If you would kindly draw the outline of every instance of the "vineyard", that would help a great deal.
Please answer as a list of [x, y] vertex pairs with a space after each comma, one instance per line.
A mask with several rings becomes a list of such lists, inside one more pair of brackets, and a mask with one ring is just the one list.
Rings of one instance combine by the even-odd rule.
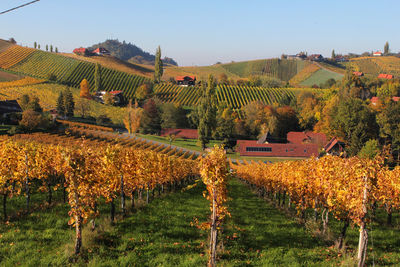
[[387, 74], [391, 74], [395, 76], [400, 76], [400, 58], [392, 56], [386, 56], [382, 57], [364, 57], [356, 58], [351, 61], [351, 65], [354, 66], [355, 70], [363, 72], [366, 74], [377, 76], [379, 74], [383, 73]]
[[[12, 46], [4, 52], [0, 54], [0, 68], [6, 69], [16, 73], [32, 76], [41, 79], [48, 79], [51, 74], [55, 76], [57, 82], [75, 87], [79, 87], [80, 83], [83, 79], [87, 79], [92, 86], [94, 83], [94, 76], [95, 64], [90, 62], [78, 60], [53, 53], [17, 46]], [[107, 91], [122, 90], [128, 98], [133, 96], [137, 87], [146, 81], [147, 78], [108, 68], [102, 68], [102, 87]]]
[[16, 87], [32, 85], [44, 83], [46, 81], [29, 77], [26, 77], [15, 81], [5, 82], [0, 82], [0, 89], [12, 87]]
[[265, 75], [277, 78], [283, 81], [288, 81], [304, 68], [305, 62], [301, 61], [290, 60], [272, 59], [268, 59], [266, 60], [260, 60], [231, 63], [221, 65], [228, 71], [237, 75], [241, 77], [248, 77], [251, 75]]
[[[286, 101], [292, 99], [299, 91], [308, 89], [286, 88], [266, 88], [258, 87], [240, 86], [218, 85], [216, 90], [218, 103], [225, 102], [232, 108], [237, 109], [242, 107], [253, 101], [260, 101], [268, 105], [275, 103], [279, 103], [284, 100]], [[196, 87], [184, 87], [168, 84], [164, 84], [156, 86], [155, 91], [156, 96], [163, 102], [170, 102], [185, 106], [194, 106], [198, 103], [200, 96], [199, 92], [200, 88]], [[314, 89], [310, 89], [308, 90], [319, 91]]]
[[260, 196], [271, 198], [281, 207], [294, 205], [300, 217], [305, 219], [305, 210], [314, 209], [315, 220], [322, 223], [323, 231], [327, 232], [329, 212], [344, 225], [339, 240], [338, 246], [341, 250], [350, 223], [360, 226], [360, 233], [358, 251], [359, 266], [364, 266], [367, 254], [368, 234], [368, 226], [373, 218], [371, 214], [375, 214], [378, 207], [386, 211], [388, 217], [387, 224], [392, 225], [392, 213], [400, 208], [400, 167], [390, 170], [382, 165], [384, 159], [366, 160], [356, 158], [344, 159], [337, 157], [328, 156], [320, 159], [314, 159], [273, 164], [242, 164], [238, 166], [231, 164], [241, 178], [256, 189]]

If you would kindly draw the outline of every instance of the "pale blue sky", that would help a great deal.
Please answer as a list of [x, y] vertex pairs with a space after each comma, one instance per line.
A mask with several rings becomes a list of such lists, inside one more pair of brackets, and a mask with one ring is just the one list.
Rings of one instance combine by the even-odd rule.
[[[208, 65], [218, 61], [225, 62], [277, 57], [283, 53], [290, 54], [302, 51], [330, 56], [332, 49], [339, 53], [346, 53], [350, 52], [361, 53], [365, 51], [382, 50], [385, 42], [389, 41], [391, 51], [400, 52], [400, 36], [398, 32], [400, 25], [399, 11], [400, 1], [396, 0], [364, 1], [349, 0], [345, 1], [341, 0], [330, 1], [326, 0], [212, 0], [191, 1], [175, 0], [150, 0], [144, 1], [126, 0], [42, 0], [34, 4], [0, 16], [0, 38], [7, 39], [13, 36], [20, 44], [32, 46], [35, 40], [43, 46], [47, 44], [52, 44], [64, 52], [71, 52], [75, 47], [88, 46], [103, 41], [108, 38], [115, 38], [136, 44], [144, 50], [153, 53], [158, 45], [162, 47], [163, 56], [173, 57], [181, 65]], [[0, 0], [0, 11], [25, 3], [31, 0]]]

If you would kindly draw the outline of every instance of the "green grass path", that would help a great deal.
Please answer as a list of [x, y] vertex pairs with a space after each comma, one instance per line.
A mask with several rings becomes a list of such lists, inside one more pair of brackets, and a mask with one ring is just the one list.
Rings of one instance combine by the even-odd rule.
[[[50, 208], [44, 209], [11, 221], [7, 224], [0, 223], [0, 266], [130, 266], [206, 266], [207, 258], [207, 243], [208, 231], [201, 230], [192, 225], [197, 221], [201, 223], [207, 221], [210, 213], [208, 201], [201, 194], [206, 188], [201, 184], [191, 189], [163, 195], [154, 199], [150, 204], [139, 209], [124, 219], [118, 214], [116, 225], [110, 226], [108, 217], [110, 205], [99, 206], [102, 216], [97, 223], [97, 230], [92, 232], [85, 225], [83, 236], [84, 249], [78, 262], [74, 263], [68, 261], [74, 246], [74, 229], [68, 225], [68, 204], [60, 204], [62, 197], [58, 192], [55, 196], [59, 204]], [[251, 192], [249, 188], [236, 179], [232, 179], [228, 185], [229, 202], [228, 207], [232, 216], [225, 220], [222, 237], [223, 250], [219, 254], [218, 266], [352, 266], [348, 256], [343, 257], [327, 243], [315, 237], [303, 226]], [[368, 264], [375, 262], [376, 266], [395, 265], [400, 261], [400, 237], [397, 227], [389, 228], [382, 226], [383, 222], [379, 218], [379, 222], [373, 224], [373, 241], [370, 245], [374, 252], [369, 254]], [[347, 244], [354, 250], [357, 245], [358, 228], [349, 228]], [[24, 208], [24, 198], [10, 200], [9, 205], [10, 214]], [[45, 202], [46, 194], [34, 194], [33, 201], [37, 204]], [[331, 226], [335, 233], [339, 232], [341, 224], [331, 219]], [[384, 219], [384, 214], [378, 217]]]

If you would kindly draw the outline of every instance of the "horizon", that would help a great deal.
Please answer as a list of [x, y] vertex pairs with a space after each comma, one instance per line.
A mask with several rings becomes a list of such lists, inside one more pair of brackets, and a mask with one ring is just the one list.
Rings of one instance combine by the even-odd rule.
[[[284, 4], [280, 3], [255, 0], [251, 4], [237, 0], [214, 3], [207, 1], [182, 5], [182, 1], [177, 0], [165, 2], [155, 0], [150, 3], [121, 1], [111, 3], [105, 0], [80, 2], [76, 0], [60, 1], [42, 0], [36, 3], [0, 16], [0, 21], [3, 25], [1, 35], [3, 39], [15, 38], [18, 44], [31, 47], [35, 41], [44, 48], [46, 44], [58, 47], [60, 52], [72, 53], [73, 48], [91, 46], [109, 39], [116, 39], [134, 44], [145, 51], [154, 54], [157, 46], [161, 45], [162, 57], [169, 57], [177, 61], [179, 66], [201, 66], [212, 65], [218, 62], [226, 63], [279, 57], [283, 54], [295, 54], [303, 50], [311, 54], [320, 54], [329, 58], [334, 48], [336, 54], [361, 53], [382, 50], [384, 45], [388, 40], [391, 52], [398, 52], [400, 48], [400, 38], [393, 34], [400, 24], [397, 18], [396, 11], [400, 4], [394, 0], [379, 1], [358, 1], [346, 2], [342, 0], [331, 3], [321, 3], [315, 0], [309, 1], [305, 4], [287, 0]], [[28, 2], [28, 1], [3, 0], [0, 6], [0, 12]], [[378, 3], [385, 12], [379, 12]]]

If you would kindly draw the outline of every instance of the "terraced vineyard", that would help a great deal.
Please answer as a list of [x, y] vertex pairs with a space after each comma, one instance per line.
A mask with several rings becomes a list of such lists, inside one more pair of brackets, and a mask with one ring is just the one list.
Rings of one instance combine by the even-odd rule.
[[392, 56], [385, 56], [381, 57], [363, 57], [352, 59], [351, 63], [355, 70], [365, 72], [363, 73], [376, 76], [381, 73], [391, 74], [398, 77], [400, 76], [400, 58]]
[[[292, 98], [300, 91], [296, 88], [264, 88], [260, 87], [238, 86], [219, 85], [216, 90], [217, 94], [217, 99], [219, 103], [224, 102], [228, 104], [231, 108], [237, 109], [242, 107], [253, 101], [260, 101], [266, 104], [280, 103], [283, 99]], [[164, 102], [170, 102], [179, 104], [185, 106], [195, 106], [199, 100], [200, 96], [198, 87], [184, 87], [168, 84], [164, 84], [156, 86], [155, 91], [156, 94], [159, 99]], [[311, 90], [315, 91], [315, 89], [302, 88], [301, 90]]]
[[[31, 76], [42, 79], [48, 79], [51, 74], [55, 75], [57, 82], [71, 86], [78, 87], [80, 83], [83, 79], [87, 79], [93, 85], [95, 64], [90, 62], [78, 60], [53, 53], [17, 46], [12, 46], [4, 52], [0, 54], [0, 68], [6, 69], [18, 73]], [[128, 98], [133, 96], [138, 86], [145, 82], [148, 78], [119, 71], [107, 68], [102, 68], [102, 83], [104, 90], [109, 91], [118, 90], [122, 90]]]

